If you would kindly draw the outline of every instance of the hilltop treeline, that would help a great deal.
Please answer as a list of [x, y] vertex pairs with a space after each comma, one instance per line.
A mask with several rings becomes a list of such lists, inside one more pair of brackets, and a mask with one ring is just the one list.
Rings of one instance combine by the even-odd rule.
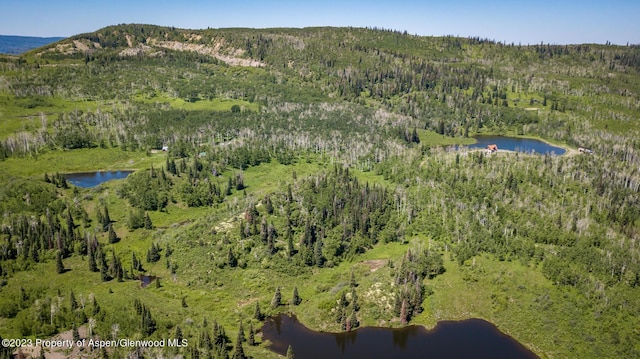
[[[61, 113], [46, 129], [34, 128], [11, 135], [0, 144], [0, 157], [32, 153], [48, 148], [73, 148], [97, 146], [121, 146], [125, 149], [153, 149], [167, 143], [183, 142], [192, 143], [207, 139], [243, 135], [250, 138], [259, 136], [260, 143], [285, 150], [300, 146], [282, 138], [286, 133], [302, 138], [310, 131], [316, 136], [352, 135], [347, 130], [376, 134], [374, 140], [363, 138], [362, 143], [377, 143], [383, 148], [389, 147], [389, 124], [429, 129], [445, 135], [465, 137], [480, 131], [514, 131], [520, 134], [533, 134], [603, 150], [614, 144], [637, 147], [623, 137], [610, 138], [604, 134], [633, 129], [631, 122], [640, 105], [637, 97], [639, 52], [637, 48], [605, 45], [513, 45], [451, 37], [433, 38], [413, 36], [397, 32], [364, 29], [326, 28], [267, 30], [185, 30], [144, 25], [119, 25], [69, 39], [93, 44], [91, 50], [72, 48], [71, 52], [88, 56], [80, 66], [42, 66], [50, 56], [62, 56], [58, 45], [39, 51], [32, 61], [16, 60], [2, 64], [7, 95], [14, 99], [29, 98], [28, 102], [17, 101], [27, 108], [49, 107], [60, 97], [81, 100], [126, 102], [125, 106], [98, 105], [97, 111]], [[233, 117], [213, 111], [167, 111], [166, 106], [148, 106], [159, 96], [177, 98], [193, 103], [217, 99], [239, 99], [258, 104], [266, 111], [236, 113]], [[262, 67], [242, 69], [228, 65], [220, 59], [258, 60]], [[366, 123], [373, 116], [368, 109], [369, 105], [385, 109], [387, 120]], [[326, 106], [336, 114], [356, 121], [325, 121]], [[376, 157], [376, 148], [361, 148], [356, 157], [365, 160], [369, 155]], [[137, 56], [128, 55], [125, 49], [142, 49]], [[179, 43], [182, 47], [162, 47], [166, 42]], [[301, 103], [324, 103], [328, 105], [304, 107]], [[302, 149], [311, 150], [318, 144], [309, 144]]]

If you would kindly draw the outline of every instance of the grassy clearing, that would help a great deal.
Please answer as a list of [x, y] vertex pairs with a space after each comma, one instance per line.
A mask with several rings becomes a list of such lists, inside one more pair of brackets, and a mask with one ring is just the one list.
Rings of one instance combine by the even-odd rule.
[[135, 100], [141, 102], [149, 104], [168, 104], [171, 108], [184, 110], [215, 111], [223, 112], [224, 111], [231, 111], [232, 106], [237, 105], [243, 110], [248, 111], [256, 111], [260, 108], [258, 104], [249, 102], [244, 100], [234, 99], [226, 99], [216, 98], [208, 100], [199, 99], [191, 101], [186, 101], [180, 98], [175, 98], [164, 95], [158, 95], [154, 94], [153, 96], [145, 96], [139, 95], [135, 97]]
[[132, 169], [148, 168], [152, 165], [158, 166], [164, 163], [166, 156], [162, 154], [150, 154], [140, 151], [124, 151], [118, 148], [93, 148], [89, 149], [79, 149], [64, 151], [54, 151], [46, 152], [36, 156], [20, 158], [13, 157], [4, 161], [0, 171], [10, 175], [27, 177], [48, 173], [83, 172], [103, 170]]
[[[574, 327], [579, 323], [591, 323], [582, 325], [595, 326], [592, 314], [584, 310], [585, 300], [579, 293], [553, 286], [540, 272], [535, 265], [526, 266], [517, 262], [499, 261], [487, 255], [476, 257], [461, 267], [452, 260], [445, 260], [446, 273], [426, 283], [434, 290], [434, 294], [426, 299], [423, 306], [425, 310], [413, 321], [432, 328], [441, 320], [461, 320], [469, 318], [482, 318], [494, 324], [502, 331], [513, 337], [543, 358], [560, 357], [582, 357], [593, 355], [583, 344], [587, 335], [581, 336]], [[554, 332], [563, 332], [562, 339], [547, 334]]]
[[46, 125], [54, 119], [55, 119], [57, 114], [74, 111], [91, 111], [100, 107], [102, 104], [96, 101], [86, 100], [76, 101], [59, 97], [41, 96], [18, 97], [5, 93], [0, 93], [0, 138], [5, 138], [11, 134], [22, 131], [32, 131], [41, 128], [44, 120]]

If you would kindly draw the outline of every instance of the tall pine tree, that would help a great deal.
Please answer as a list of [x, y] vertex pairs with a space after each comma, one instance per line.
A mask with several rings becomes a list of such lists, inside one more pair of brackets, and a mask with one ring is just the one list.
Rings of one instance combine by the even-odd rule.
[[297, 287], [294, 287], [292, 300], [292, 304], [296, 306], [300, 304], [302, 300], [298, 293]]
[[62, 253], [59, 251], [57, 251], [56, 254], [56, 269], [58, 274], [64, 273], [65, 272], [65, 268], [63, 263], [62, 260]]
[[272, 300], [271, 303], [271, 308], [275, 308], [274, 309], [281, 305], [281, 294], [280, 287], [277, 287]]

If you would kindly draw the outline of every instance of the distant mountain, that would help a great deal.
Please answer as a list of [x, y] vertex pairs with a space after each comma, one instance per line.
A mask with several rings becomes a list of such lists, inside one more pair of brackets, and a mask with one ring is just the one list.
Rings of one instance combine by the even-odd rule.
[[64, 37], [39, 37], [17, 36], [12, 36], [0, 35], [0, 53], [5, 54], [10, 54], [14, 55], [21, 54], [27, 51], [64, 39]]

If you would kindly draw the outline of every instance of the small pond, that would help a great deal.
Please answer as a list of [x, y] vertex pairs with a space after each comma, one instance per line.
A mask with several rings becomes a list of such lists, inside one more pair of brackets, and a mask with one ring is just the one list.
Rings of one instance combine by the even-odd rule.
[[145, 288], [155, 281], [159, 277], [148, 275], [142, 275], [142, 274], [138, 276], [139, 281], [140, 280], [141, 288]]
[[483, 135], [474, 137], [478, 142], [469, 146], [470, 149], [485, 148], [491, 144], [496, 144], [499, 150], [506, 150], [531, 153], [546, 154], [552, 154], [561, 155], [565, 153], [565, 149], [551, 145], [536, 139], [518, 138], [502, 136], [488, 135]]
[[396, 358], [400, 359], [417, 358], [492, 358], [530, 359], [539, 357], [512, 338], [502, 333], [492, 324], [480, 319], [472, 319], [456, 322], [447, 321], [438, 323], [434, 330], [427, 330], [421, 326], [410, 326], [396, 329], [369, 327], [360, 328], [352, 332], [338, 333], [315, 332], [305, 327], [294, 317], [280, 315], [268, 319], [262, 328], [263, 339], [271, 341], [270, 349], [285, 356], [289, 344], [291, 345], [296, 358], [306, 359], [325, 358]]
[[80, 173], [72, 173], [64, 174], [64, 177], [72, 184], [79, 187], [88, 188], [94, 187], [102, 183], [110, 180], [121, 179], [125, 178], [134, 171], [124, 171], [103, 171]]

